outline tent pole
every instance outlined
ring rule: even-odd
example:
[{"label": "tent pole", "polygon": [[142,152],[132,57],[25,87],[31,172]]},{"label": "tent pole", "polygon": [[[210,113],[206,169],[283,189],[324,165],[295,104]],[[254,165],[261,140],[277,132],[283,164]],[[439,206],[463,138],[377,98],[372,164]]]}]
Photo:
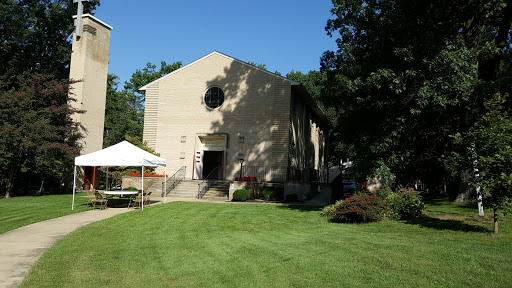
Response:
[{"label": "tent pole", "polygon": [[72,206],[72,210],[74,210],[75,195],[76,187],[76,173],[77,169],[75,164],[74,168],[74,172],[73,187],[73,191]]},{"label": "tent pole", "polygon": [[166,176],[167,178],[166,173],[166,165],[164,168],[164,204],[166,204],[166,193],[167,195],[166,191],[167,193],[166,188],[166,179],[167,181]]},{"label": "tent pole", "polygon": [[142,212],[144,208],[144,165],[142,165],[142,174],[141,172],[142,176],[142,196],[141,194],[142,200],[141,198]]},{"label": "tent pole", "polygon": [[96,166],[94,166],[93,175],[93,191],[95,191],[95,182],[96,170]]},{"label": "tent pole", "polygon": [[108,175],[108,165],[106,168],[106,185],[105,189],[108,190],[110,190]]}]

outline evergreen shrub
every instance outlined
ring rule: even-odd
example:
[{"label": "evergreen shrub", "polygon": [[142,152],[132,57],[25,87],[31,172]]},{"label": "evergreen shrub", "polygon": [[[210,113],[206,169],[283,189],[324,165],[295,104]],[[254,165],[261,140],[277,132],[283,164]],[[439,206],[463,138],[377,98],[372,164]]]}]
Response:
[{"label": "evergreen shrub", "polygon": [[250,198],[250,194],[248,190],[244,189],[238,189],[233,192],[233,197],[232,201],[246,201]]}]

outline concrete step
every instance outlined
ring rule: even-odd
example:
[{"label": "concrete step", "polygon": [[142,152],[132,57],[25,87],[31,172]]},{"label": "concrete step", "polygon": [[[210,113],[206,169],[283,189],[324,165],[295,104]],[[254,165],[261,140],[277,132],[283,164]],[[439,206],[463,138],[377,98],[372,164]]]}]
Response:
[{"label": "concrete step", "polygon": [[[167,194],[167,197],[186,198],[197,198],[198,188],[198,184],[202,183],[202,180],[185,180]],[[202,199],[212,201],[225,201],[228,199],[229,191],[229,181],[220,181],[212,184],[208,191],[203,195]]]}]

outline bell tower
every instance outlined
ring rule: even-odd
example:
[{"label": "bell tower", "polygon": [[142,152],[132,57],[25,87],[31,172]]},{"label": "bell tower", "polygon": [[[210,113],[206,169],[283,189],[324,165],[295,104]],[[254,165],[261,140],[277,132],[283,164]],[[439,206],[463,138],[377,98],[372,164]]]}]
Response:
[{"label": "bell tower", "polygon": [[76,29],[73,35],[72,53],[70,67],[70,79],[80,81],[72,85],[71,94],[77,101],[70,104],[79,110],[85,110],[85,114],[77,114],[73,115],[73,120],[80,123],[83,128],[82,133],[84,136],[81,143],[83,147],[81,154],[86,154],[97,151],[102,149],[105,111],[109,53],[110,35],[112,27],[89,14],[82,15],[81,2],[86,0],[74,0],[78,5],[78,15],[74,16]]}]

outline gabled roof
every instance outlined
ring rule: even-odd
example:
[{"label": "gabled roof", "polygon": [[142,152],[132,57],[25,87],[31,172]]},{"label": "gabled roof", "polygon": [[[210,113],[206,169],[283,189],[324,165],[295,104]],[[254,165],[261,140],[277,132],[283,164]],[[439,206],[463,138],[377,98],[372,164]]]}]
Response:
[{"label": "gabled roof", "polygon": [[265,73],[284,80],[288,81],[293,85],[300,85],[300,83],[291,80],[285,77],[279,75],[260,68],[229,56],[224,54],[217,51],[215,51],[186,65],[150,83],[138,89],[143,91],[147,89],[147,87],[164,79],[185,69],[205,59],[214,55],[217,55],[238,63]]}]

